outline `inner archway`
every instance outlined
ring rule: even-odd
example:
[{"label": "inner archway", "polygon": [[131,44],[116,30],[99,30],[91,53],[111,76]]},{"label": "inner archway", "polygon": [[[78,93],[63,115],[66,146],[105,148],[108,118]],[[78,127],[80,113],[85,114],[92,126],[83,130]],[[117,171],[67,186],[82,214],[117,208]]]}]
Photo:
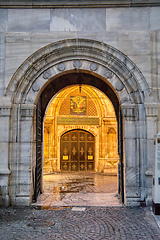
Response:
[{"label": "inner archway", "polygon": [[[99,176],[95,178],[95,174],[92,185],[99,185],[100,178],[105,178],[104,182],[112,187],[102,186],[108,189],[106,194],[116,194],[118,190],[117,177],[119,159],[118,150],[118,123],[114,107],[109,97],[97,88],[87,84],[85,84],[86,80],[85,77],[90,75],[83,73],[69,73],[67,78],[72,79],[80,79],[79,76],[83,76],[83,84],[77,83],[64,88],[57,93],[50,101],[46,111],[45,110],[44,133],[44,164],[43,168],[45,187],[46,190],[47,178],[51,184],[51,182],[56,179],[50,174],[57,173],[60,178],[59,172],[64,172],[77,171],[82,172],[87,171],[88,175],[79,176],[77,173],[77,178],[82,178],[84,190],[86,187],[85,179],[88,179],[89,175],[92,172],[102,173],[108,176],[115,176],[113,177]],[[64,192],[60,187],[57,193]],[[105,193],[101,185],[101,190],[96,190]],[[56,190],[52,189],[52,194]],[[42,110],[43,108],[43,99],[42,101]],[[62,185],[62,181],[58,184]],[[119,189],[123,189],[120,186]],[[65,185],[66,188],[67,183]]]},{"label": "inner archway", "polygon": [[[118,144],[117,121],[113,104],[105,94],[96,88],[91,86],[85,85],[84,84],[80,86],[76,84],[61,90],[51,101],[45,115],[44,128],[44,163],[43,172],[72,171],[72,170],[85,171],[89,170],[111,174],[117,174],[117,163],[119,162],[118,149]],[[77,159],[78,164],[75,168],[75,158]],[[80,158],[84,159],[85,164],[82,164],[83,160]],[[64,163],[64,169],[62,166]],[[72,162],[74,162],[72,167]]]}]

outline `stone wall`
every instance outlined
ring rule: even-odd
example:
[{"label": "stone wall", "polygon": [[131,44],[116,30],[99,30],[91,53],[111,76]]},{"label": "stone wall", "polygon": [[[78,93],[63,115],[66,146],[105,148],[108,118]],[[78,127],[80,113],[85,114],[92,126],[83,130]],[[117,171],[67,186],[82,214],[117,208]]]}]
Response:
[{"label": "stone wall", "polygon": [[[0,164],[2,167],[0,173],[0,204],[8,205],[10,198],[12,204],[24,203],[27,204],[31,203],[32,181],[32,177],[31,168],[35,166],[33,146],[35,143],[35,134],[33,128],[35,119],[33,118],[34,106],[29,106],[29,101],[22,114],[21,113],[23,101],[17,100],[22,98],[23,93],[28,91],[26,86],[32,77],[28,72],[40,71],[37,64],[29,71],[28,66],[37,61],[39,52],[34,53],[44,47],[44,50],[40,53],[39,60],[41,56],[45,63],[41,63],[40,67],[47,66],[47,61],[44,56],[47,55],[47,45],[58,41],[67,39],[91,39],[92,44],[91,48],[86,54],[86,61],[84,65],[87,70],[88,67],[87,58],[90,59],[92,50],[98,49],[101,44],[102,56],[107,51],[115,58],[121,59],[124,70],[126,66],[135,74],[138,83],[126,81],[122,82],[126,85],[126,92],[129,92],[130,99],[134,99],[139,96],[145,101],[143,105],[136,105],[131,107],[127,104],[123,106],[123,111],[125,126],[124,138],[127,139],[125,146],[125,157],[127,161],[125,166],[127,170],[125,175],[126,183],[128,197],[127,204],[133,204],[135,196],[133,192],[138,195],[141,192],[140,200],[151,200],[152,183],[151,182],[155,155],[154,150],[154,144],[155,136],[160,130],[160,113],[159,109],[160,91],[160,24],[160,7],[122,7],[108,8],[107,5],[99,7],[69,8],[66,7],[62,8],[27,8],[4,8],[6,1],[2,1],[3,5],[0,4],[0,97],[0,127],[1,131],[0,140],[0,145],[1,153]],[[144,78],[139,77],[136,67],[131,66],[137,66]],[[131,59],[134,64],[126,63],[125,57]],[[128,182],[133,175],[138,177],[132,179],[136,185]],[[38,83],[44,85],[45,81],[40,78]],[[55,75],[59,73],[56,67],[52,73]],[[20,94],[16,97],[18,87],[22,90]],[[22,201],[15,200],[19,193]],[[66,69],[70,69],[71,63],[68,61]],[[116,79],[110,83],[115,87]],[[112,47],[106,50],[105,44]],[[143,85],[143,78],[145,79],[147,85]],[[77,40],[77,46],[77,50],[80,45],[79,41]],[[34,1],[28,1],[33,7]],[[159,1],[155,1],[152,5],[157,5]],[[120,73],[115,71],[115,77]],[[130,150],[126,150],[129,149],[135,154],[130,155]],[[114,71],[114,63],[112,64],[112,70]],[[75,57],[76,53],[69,54]],[[38,94],[36,87],[34,93]],[[125,2],[130,5],[130,0]],[[32,98],[33,93],[30,93],[30,98]],[[66,40],[66,48],[69,44]],[[109,65],[105,64],[101,69]],[[133,91],[129,89],[131,84]],[[146,3],[152,4],[150,0]],[[20,80],[21,78],[21,84],[17,84]],[[116,88],[121,88],[118,84]],[[143,131],[146,126],[147,131]],[[147,143],[147,148],[143,147]],[[100,69],[98,74],[101,75]],[[22,78],[24,73],[25,79]],[[138,5],[138,1],[134,1]],[[97,41],[101,41],[100,45]]]}]

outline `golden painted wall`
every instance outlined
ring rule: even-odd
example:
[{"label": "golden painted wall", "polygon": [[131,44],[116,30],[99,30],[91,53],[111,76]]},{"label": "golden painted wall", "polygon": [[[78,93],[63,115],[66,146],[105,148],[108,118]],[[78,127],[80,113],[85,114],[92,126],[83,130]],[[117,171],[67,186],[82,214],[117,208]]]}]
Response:
[{"label": "golden painted wall", "polygon": [[[67,88],[60,92],[57,96],[53,98],[46,112],[46,115],[44,123],[44,165],[43,172],[49,172],[60,171],[60,139],[61,135],[68,131],[75,129],[82,129],[87,131],[91,133],[95,136],[95,171],[102,172],[109,174],[113,174],[117,173],[117,164],[119,160],[117,150],[117,123],[113,106],[110,100],[102,92],[95,88],[86,85],[82,85],[81,92],[78,85],[76,85]],[[71,106],[73,107],[71,110]]]}]

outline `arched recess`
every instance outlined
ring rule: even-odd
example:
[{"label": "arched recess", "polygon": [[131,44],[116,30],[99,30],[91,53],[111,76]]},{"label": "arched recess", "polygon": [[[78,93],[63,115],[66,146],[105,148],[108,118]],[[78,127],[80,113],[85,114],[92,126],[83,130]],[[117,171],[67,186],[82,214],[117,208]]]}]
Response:
[{"label": "arched recess", "polygon": [[[107,150],[107,146],[104,140],[107,133],[106,133],[109,124],[116,124],[114,108],[110,100],[101,92],[93,87],[86,85],[81,85],[81,88],[78,84],[76,85],[68,86],[60,91],[60,93],[53,97],[48,105],[49,105],[46,111],[44,123],[44,148],[43,171],[45,172],[60,171],[60,141],[59,136],[60,136],[67,131],[79,128],[83,129],[92,133],[95,137],[96,150],[95,155],[95,171],[104,171],[104,169],[107,165],[107,156],[106,152]],[[77,95],[85,97],[86,101],[86,109],[82,113],[80,117],[78,113],[70,112],[70,100],[71,96],[79,96]],[[115,173],[117,172],[116,169],[117,162],[119,157],[116,154],[115,159]],[[112,123],[107,119],[111,116]],[[108,164],[108,171],[111,166],[112,165]],[[116,151],[118,150],[116,143]],[[117,126],[114,127],[117,128]]]},{"label": "arched recess", "polygon": [[[39,50],[29,57],[19,68],[13,76],[6,90],[6,95],[11,98],[12,103],[10,133],[10,148],[9,165],[11,170],[10,185],[9,190],[12,204],[30,204],[32,201],[33,189],[35,181],[33,171],[36,165],[35,149],[36,147],[36,134],[35,130],[36,116],[36,107],[41,98],[43,104],[42,109],[42,117],[49,101],[59,90],[66,86],[73,84],[86,84],[97,87],[107,95],[113,103],[119,125],[119,150],[122,159],[121,164],[125,163],[123,172],[123,165],[121,170],[124,175],[124,187],[125,203],[128,205],[138,205],[139,201],[143,201],[147,195],[145,181],[145,176],[144,171],[147,165],[146,142],[147,131],[146,129],[145,108],[144,104],[145,98],[149,93],[149,87],[142,73],[137,67],[126,55],[114,48],[104,43],[92,40],[82,39],[68,39],[48,45]],[[124,122],[124,130],[122,127]]]}]

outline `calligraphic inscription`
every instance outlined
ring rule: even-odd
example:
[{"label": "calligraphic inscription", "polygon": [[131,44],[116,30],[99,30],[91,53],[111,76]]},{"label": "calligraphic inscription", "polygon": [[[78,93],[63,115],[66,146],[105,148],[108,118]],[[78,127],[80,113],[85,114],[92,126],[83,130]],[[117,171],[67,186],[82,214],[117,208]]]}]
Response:
[{"label": "calligraphic inscription", "polygon": [[99,125],[99,118],[86,117],[80,118],[82,117],[57,117],[57,124],[60,125]]},{"label": "calligraphic inscription", "polygon": [[70,115],[86,115],[86,105],[87,107],[86,97],[84,96],[71,96],[70,99]]}]

